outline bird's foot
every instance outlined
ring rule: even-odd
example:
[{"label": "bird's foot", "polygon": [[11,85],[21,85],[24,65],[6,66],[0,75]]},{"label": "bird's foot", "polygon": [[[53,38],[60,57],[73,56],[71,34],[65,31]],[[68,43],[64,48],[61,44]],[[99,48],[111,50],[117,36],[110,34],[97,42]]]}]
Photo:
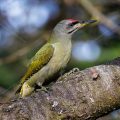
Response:
[{"label": "bird's foot", "polygon": [[40,89],[36,89],[36,91],[41,91],[48,92],[49,87],[48,89],[48,87],[40,86]]},{"label": "bird's foot", "polygon": [[48,89],[50,88],[41,86],[41,91],[48,92]]},{"label": "bird's foot", "polygon": [[77,68],[73,68],[70,72],[70,74],[75,73],[80,71],[79,68],[75,67]]},{"label": "bird's foot", "polygon": [[67,73],[64,75],[68,76],[75,73],[80,71],[79,68],[74,68]]}]

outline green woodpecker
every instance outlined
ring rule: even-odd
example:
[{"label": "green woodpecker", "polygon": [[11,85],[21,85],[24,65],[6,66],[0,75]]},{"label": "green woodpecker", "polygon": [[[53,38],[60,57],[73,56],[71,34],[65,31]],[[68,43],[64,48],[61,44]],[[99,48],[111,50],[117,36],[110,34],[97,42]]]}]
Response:
[{"label": "green woodpecker", "polygon": [[53,31],[50,38],[46,44],[39,50],[31,60],[31,61],[25,74],[21,80],[19,87],[17,91],[18,92],[20,92],[21,97],[24,97],[29,95],[34,91],[35,87],[36,84],[40,86],[42,86],[44,82],[54,75],[56,73],[65,67],[66,67],[67,64],[71,56],[71,51],[72,47],[71,40],[73,34],[78,30],[91,23],[95,22],[95,20],[91,20],[79,22],[79,21],[71,19],[65,19],[67,20],[63,20],[58,23],[53,30]]}]

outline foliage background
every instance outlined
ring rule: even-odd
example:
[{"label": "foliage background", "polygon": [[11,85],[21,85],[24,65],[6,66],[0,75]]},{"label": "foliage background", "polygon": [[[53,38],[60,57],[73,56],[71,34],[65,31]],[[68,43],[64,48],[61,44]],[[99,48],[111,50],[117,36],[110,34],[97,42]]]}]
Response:
[{"label": "foliage background", "polygon": [[[70,61],[66,69],[67,72],[74,67],[78,67],[82,70],[88,67],[101,64],[111,60],[117,57],[119,57],[120,53],[120,0],[62,0],[0,0],[0,101],[6,100],[11,93],[13,89],[18,83],[20,79],[24,73],[31,58],[42,45],[48,40],[52,30],[54,27],[60,20],[70,18],[76,19],[80,21],[90,19],[97,19],[98,21],[97,23],[83,29],[77,32],[73,37],[73,45],[72,56]],[[120,119],[119,116],[119,111],[112,114],[112,118],[116,119]]]}]

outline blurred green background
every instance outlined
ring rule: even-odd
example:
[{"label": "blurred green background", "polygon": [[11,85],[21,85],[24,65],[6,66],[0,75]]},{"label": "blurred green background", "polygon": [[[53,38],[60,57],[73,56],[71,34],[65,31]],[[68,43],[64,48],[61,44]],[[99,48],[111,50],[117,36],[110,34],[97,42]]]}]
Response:
[{"label": "blurred green background", "polygon": [[48,40],[52,30],[57,23],[62,19],[71,18],[79,20],[97,19],[98,22],[77,32],[73,37],[73,44],[72,57],[66,69],[67,72],[74,67],[80,68],[81,70],[92,66],[101,64],[111,60],[117,57],[119,57],[120,53],[120,0],[0,0],[0,92],[1,100],[3,96],[7,96],[10,92],[17,84],[24,73],[31,58],[42,45]]}]

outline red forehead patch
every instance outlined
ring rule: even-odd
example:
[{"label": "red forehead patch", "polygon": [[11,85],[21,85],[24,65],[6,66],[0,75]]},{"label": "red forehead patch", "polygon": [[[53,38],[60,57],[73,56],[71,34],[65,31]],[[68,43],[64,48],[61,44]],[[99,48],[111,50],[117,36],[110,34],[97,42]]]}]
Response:
[{"label": "red forehead patch", "polygon": [[71,22],[78,22],[78,20],[72,19],[66,19],[69,20]]}]

